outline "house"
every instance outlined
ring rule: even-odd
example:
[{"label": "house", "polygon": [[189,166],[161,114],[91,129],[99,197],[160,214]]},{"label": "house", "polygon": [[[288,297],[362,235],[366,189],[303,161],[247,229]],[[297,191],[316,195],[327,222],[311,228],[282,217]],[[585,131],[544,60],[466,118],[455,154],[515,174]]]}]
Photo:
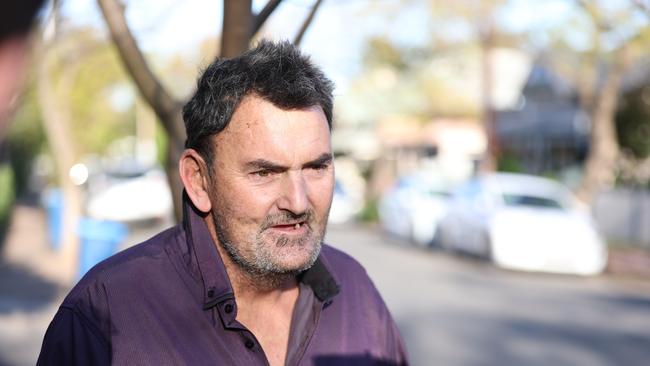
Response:
[{"label": "house", "polygon": [[539,174],[558,171],[581,164],[585,159],[588,147],[591,122],[587,113],[580,107],[576,91],[568,82],[554,73],[542,61],[538,61],[532,67],[516,107],[506,110],[496,111],[495,116],[496,135],[501,158],[514,159],[518,168],[526,173]]}]

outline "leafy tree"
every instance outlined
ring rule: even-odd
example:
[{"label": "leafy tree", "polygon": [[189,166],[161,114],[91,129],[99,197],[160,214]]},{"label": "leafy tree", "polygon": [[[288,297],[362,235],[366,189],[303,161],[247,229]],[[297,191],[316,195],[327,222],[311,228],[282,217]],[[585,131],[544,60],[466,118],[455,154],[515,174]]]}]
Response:
[{"label": "leafy tree", "polygon": [[643,85],[626,92],[622,97],[622,101],[616,116],[616,130],[619,143],[622,149],[630,152],[634,158],[643,159],[650,157],[650,85]]},{"label": "leafy tree", "polygon": [[81,157],[89,153],[101,153],[112,139],[131,131],[132,117],[129,112],[117,113],[109,103],[111,90],[124,83],[125,77],[110,44],[102,41],[93,29],[78,29],[66,27],[59,14],[59,2],[55,1],[43,34],[44,36],[37,48],[37,60],[34,82],[43,128],[53,160],[58,185],[64,198],[59,256],[62,268],[70,279],[74,276],[78,256],[79,242],[77,226],[82,212],[83,199],[81,189],[72,182],[68,175],[71,167],[79,161]]},{"label": "leafy tree", "polygon": [[638,7],[631,1],[614,4],[602,1],[583,1],[576,0],[575,5],[577,12],[569,30],[586,36],[584,44],[578,49],[564,41],[566,29],[556,29],[555,55],[556,69],[576,86],[580,105],[589,115],[591,120],[590,147],[584,166],[583,177],[577,194],[584,201],[590,204],[596,193],[614,184],[621,154],[616,131],[615,118],[625,75],[632,69],[642,63],[647,50],[650,28],[647,20],[640,19]]},{"label": "leafy tree", "polygon": [[621,104],[616,116],[616,128],[618,141],[622,149],[622,153],[618,161],[618,180],[622,183],[640,187],[645,186],[650,188],[650,85],[642,85],[626,92],[622,97]]},{"label": "leafy tree", "polygon": [[11,207],[15,197],[13,177],[14,178],[13,172],[8,164],[0,164],[0,248],[1,250],[10,221]]},{"label": "leafy tree", "polygon": [[44,151],[46,144],[46,138],[41,121],[40,110],[34,85],[28,85],[22,97],[20,107],[17,111],[7,137],[8,159],[10,163],[14,178],[14,185],[13,189],[17,197],[20,197],[27,193],[29,186],[29,180],[33,167],[33,163],[37,155]]}]

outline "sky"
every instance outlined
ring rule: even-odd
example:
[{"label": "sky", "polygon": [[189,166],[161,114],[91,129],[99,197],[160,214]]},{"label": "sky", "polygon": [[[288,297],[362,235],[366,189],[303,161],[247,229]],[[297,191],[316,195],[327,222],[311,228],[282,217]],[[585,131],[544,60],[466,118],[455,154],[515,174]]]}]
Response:
[{"label": "sky", "polygon": [[[430,20],[430,4],[436,2],[427,0],[325,0],[304,39],[302,47],[337,85],[337,93],[344,91],[350,80],[361,71],[361,62],[365,41],[371,36],[386,36],[398,43],[412,46],[423,45],[429,41],[431,33],[437,30]],[[220,0],[126,0],[127,20],[144,51],[151,54],[162,55],[180,54],[190,62],[200,63],[197,52],[199,43],[209,37],[215,37],[219,34],[222,18],[222,8]],[[549,26],[563,21],[563,14],[567,14],[570,9],[566,1],[554,0],[534,3],[530,0],[513,0],[511,6],[498,17],[511,30],[522,30],[532,25]],[[313,4],[313,0],[285,0],[267,22],[265,30],[276,38],[292,38]],[[81,0],[68,0],[63,2],[63,12],[73,23],[106,28],[95,1]],[[439,30],[468,37],[471,30],[460,28]],[[260,10],[267,1],[254,0],[254,10]]]},{"label": "sky", "polygon": [[[391,38],[400,41],[408,40],[412,43],[424,43],[428,39],[426,30],[427,14],[423,9],[427,2],[391,0],[325,0],[303,39],[302,47],[336,84],[339,90],[344,89],[350,79],[359,72],[364,42],[368,37],[391,33]],[[222,20],[222,9],[220,0],[139,0],[125,2],[127,20],[139,43],[145,52],[162,56],[176,54],[198,65],[203,61],[198,59],[199,44],[205,39],[218,36]],[[292,39],[311,8],[313,0],[287,0],[280,5],[265,24],[265,32],[275,38]],[[105,30],[105,25],[95,1],[81,0],[68,0],[63,3],[63,12],[74,24],[94,26]],[[266,1],[254,1],[254,10],[259,11]],[[388,33],[387,26],[394,30]]]},{"label": "sky", "polygon": [[[447,37],[470,38],[474,30],[471,25],[450,23],[445,25],[431,21],[431,4],[440,4],[440,0],[325,0],[304,38],[302,47],[337,85],[336,94],[344,93],[351,79],[363,71],[361,62],[365,43],[370,36],[385,36],[397,43],[408,46],[427,45],[433,32],[443,32]],[[194,63],[199,68],[205,60],[200,60],[198,54],[199,45],[205,39],[219,36],[222,19],[222,0],[123,0],[126,5],[127,20],[142,48],[147,53],[162,56],[179,55],[190,64]],[[541,45],[548,41],[545,37],[545,30],[570,22],[575,4],[568,0],[509,0],[506,7],[496,15],[496,22],[506,30],[520,32],[533,30],[534,41]],[[271,16],[265,26],[265,33],[275,38],[292,39],[315,0],[285,0]],[[96,2],[87,0],[64,0],[63,12],[73,23],[106,29]],[[580,32],[568,34],[568,41],[577,47],[586,42],[585,35]],[[267,0],[254,0],[254,10],[259,11]]]}]

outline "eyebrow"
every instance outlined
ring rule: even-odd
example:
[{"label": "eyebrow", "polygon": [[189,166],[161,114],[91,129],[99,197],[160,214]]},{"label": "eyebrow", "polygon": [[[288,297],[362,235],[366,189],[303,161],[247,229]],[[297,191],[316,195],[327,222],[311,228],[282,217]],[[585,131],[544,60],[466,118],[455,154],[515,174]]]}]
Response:
[{"label": "eyebrow", "polygon": [[[245,167],[252,170],[260,170],[281,171],[285,171],[289,169],[289,167],[281,165],[265,159],[256,159],[245,164]],[[302,165],[302,168],[307,168],[319,166],[330,163],[333,159],[332,153],[323,153],[317,158],[306,163]]]},{"label": "eyebrow", "polygon": [[317,158],[311,161],[304,164],[303,167],[304,168],[316,167],[328,164],[333,160],[333,157],[331,153],[323,153]]}]

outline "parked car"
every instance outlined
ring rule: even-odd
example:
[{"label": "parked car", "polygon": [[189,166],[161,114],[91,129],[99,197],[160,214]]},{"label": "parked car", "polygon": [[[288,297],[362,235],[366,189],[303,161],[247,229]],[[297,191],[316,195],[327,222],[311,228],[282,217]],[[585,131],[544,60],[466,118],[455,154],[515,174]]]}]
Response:
[{"label": "parked car", "polygon": [[421,171],[399,179],[393,187],[383,195],[379,203],[378,210],[381,226],[389,233],[411,241],[421,246],[429,246],[434,239],[438,222],[446,213],[448,199],[450,192],[450,184],[436,174],[426,171]]},{"label": "parked car", "polygon": [[440,222],[436,243],[445,248],[485,256],[498,266],[509,269],[591,275],[603,272],[607,261],[607,248],[597,230],[589,212],[583,207],[566,187],[549,179],[527,175],[500,173],[494,173],[473,178],[455,190],[448,208],[447,215]]},{"label": "parked car", "polygon": [[341,224],[350,221],[360,212],[363,207],[363,201],[354,196],[338,178],[335,182],[333,198],[329,214],[328,222],[332,224]]},{"label": "parked car", "polygon": [[89,183],[88,202],[86,210],[89,217],[99,219],[126,222],[156,220],[164,220],[172,215],[173,207],[170,189],[164,171],[157,167],[145,167],[134,164],[128,164],[109,169],[95,177]]}]

